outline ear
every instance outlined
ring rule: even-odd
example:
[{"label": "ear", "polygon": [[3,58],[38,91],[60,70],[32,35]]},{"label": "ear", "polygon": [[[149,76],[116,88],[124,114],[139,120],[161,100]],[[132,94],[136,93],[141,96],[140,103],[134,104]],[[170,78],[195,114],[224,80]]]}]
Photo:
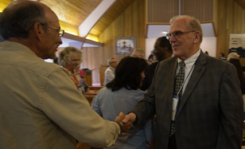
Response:
[{"label": "ear", "polygon": [[200,32],[198,30],[195,34],[194,43],[196,43],[200,42]]},{"label": "ear", "polygon": [[38,22],[37,21],[34,25],[34,30],[33,28],[34,32],[35,36],[36,36],[37,40],[42,41],[44,33],[45,33],[43,29],[43,26]]}]

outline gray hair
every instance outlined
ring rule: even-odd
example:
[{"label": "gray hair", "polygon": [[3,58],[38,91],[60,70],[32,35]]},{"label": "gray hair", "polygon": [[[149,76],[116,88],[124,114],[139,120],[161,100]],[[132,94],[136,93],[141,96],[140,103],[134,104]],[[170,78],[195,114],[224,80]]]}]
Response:
[{"label": "gray hair", "polygon": [[[136,49],[132,52],[138,52],[139,56],[141,56],[143,59],[145,56],[145,52],[141,49]],[[134,56],[133,54],[132,56]],[[136,57],[137,57],[137,56],[136,55]]]},{"label": "gray hair", "polygon": [[176,21],[176,20],[181,19],[187,18],[188,20],[188,22],[186,22],[191,28],[192,29],[193,29],[200,32],[200,44],[202,41],[203,37],[203,33],[201,25],[199,21],[199,20],[194,17],[186,15],[180,15],[176,16],[175,15],[172,19],[171,17],[170,24],[171,24]]},{"label": "gray hair", "polygon": [[82,51],[77,49],[78,48],[72,47],[67,47],[64,49],[59,53],[58,62],[61,66],[66,67],[67,65],[71,60],[71,56],[74,54],[79,55],[82,59]]},{"label": "gray hair", "polygon": [[11,37],[21,38],[24,39],[28,38],[29,34],[29,31],[33,29],[35,23],[38,22],[44,27],[44,31],[48,31],[47,25],[47,21],[44,8],[36,2],[33,2],[28,1],[24,2],[14,2],[11,4],[6,8],[4,10],[0,16],[0,33],[4,39],[8,39]]},{"label": "gray hair", "polygon": [[112,57],[108,59],[107,62],[108,66],[109,66],[112,59],[116,59]]},{"label": "gray hair", "polygon": [[227,57],[227,61],[229,61],[231,59],[239,59],[240,58],[240,54],[239,56],[236,52],[231,52]]}]

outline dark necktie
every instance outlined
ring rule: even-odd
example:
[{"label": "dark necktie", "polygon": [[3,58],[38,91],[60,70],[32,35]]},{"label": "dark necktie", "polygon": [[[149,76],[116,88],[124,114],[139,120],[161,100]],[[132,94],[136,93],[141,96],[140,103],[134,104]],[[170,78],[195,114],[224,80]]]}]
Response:
[{"label": "dark necktie", "polygon": [[181,96],[182,95],[182,91],[183,87],[181,87],[184,81],[185,71],[184,69],[185,65],[184,61],[180,61],[178,65],[180,66],[179,72],[178,73],[175,79],[175,80],[174,95],[178,95],[177,94]]},{"label": "dark necktie", "polygon": [[[179,101],[182,94],[182,92],[183,86],[182,85],[184,81],[185,71],[184,69],[185,65],[184,61],[180,61],[178,64],[180,68],[179,67],[179,71],[175,79],[174,95],[177,95],[178,93],[179,99]],[[171,123],[170,134],[171,137],[175,132],[175,123],[173,120]],[[177,110],[176,111],[177,113]]]}]

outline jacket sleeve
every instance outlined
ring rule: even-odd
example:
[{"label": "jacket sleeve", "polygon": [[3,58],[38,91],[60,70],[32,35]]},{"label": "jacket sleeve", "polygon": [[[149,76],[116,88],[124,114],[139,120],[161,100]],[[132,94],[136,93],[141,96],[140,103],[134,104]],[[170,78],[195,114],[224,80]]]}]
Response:
[{"label": "jacket sleeve", "polygon": [[39,107],[47,116],[64,130],[81,142],[85,142],[89,144],[94,147],[107,147],[113,144],[117,139],[120,130],[119,126],[115,122],[107,121],[100,117],[90,106],[86,98],[80,93],[78,91],[71,80],[64,71],[60,69],[50,74],[50,75],[41,87],[43,89],[40,95]]},{"label": "jacket sleeve", "polygon": [[[155,90],[154,85],[156,81],[153,75],[153,79],[151,85],[148,89],[147,93],[144,95],[144,99],[140,102],[137,105],[131,112],[132,112],[136,114],[136,122],[133,124],[139,126],[144,124],[145,122],[151,118],[152,118],[155,113]],[[159,66],[158,64],[156,68],[154,74],[158,74],[157,73]]]}]

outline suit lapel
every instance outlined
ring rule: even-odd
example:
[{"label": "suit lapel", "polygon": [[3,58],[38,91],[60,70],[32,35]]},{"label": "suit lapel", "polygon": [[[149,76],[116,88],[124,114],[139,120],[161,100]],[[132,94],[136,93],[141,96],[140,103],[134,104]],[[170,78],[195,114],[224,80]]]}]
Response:
[{"label": "suit lapel", "polygon": [[[168,87],[170,91],[171,89],[171,95],[173,95],[174,89],[175,76],[178,62],[177,63],[177,58],[174,58],[173,62],[172,62],[170,66],[169,64],[170,67],[166,70],[171,70],[169,73],[170,78],[168,79],[169,81],[172,80],[172,82],[169,82],[169,86]],[[172,101],[172,98],[171,99]]]},{"label": "suit lapel", "polygon": [[163,75],[159,76],[163,79],[161,80],[168,80],[166,84],[166,81],[163,82],[159,81],[156,83],[159,84],[159,87],[163,85],[164,84],[165,84],[165,88],[166,88],[165,92],[160,93],[162,94],[161,96],[166,98],[167,102],[160,102],[161,105],[162,103],[162,107],[163,107],[167,106],[163,104],[167,104],[169,108],[168,110],[171,112],[172,110],[172,101],[174,86],[175,71],[177,66],[177,58],[175,57],[174,56],[169,64],[170,65],[164,65],[167,66],[161,69],[164,71]]},{"label": "suit lapel", "polygon": [[190,78],[188,83],[182,96],[180,100],[180,104],[178,108],[177,117],[185,104],[190,95],[197,84],[202,75],[206,68],[205,66],[206,62],[206,55],[201,52],[201,53],[195,64],[195,67]]}]

